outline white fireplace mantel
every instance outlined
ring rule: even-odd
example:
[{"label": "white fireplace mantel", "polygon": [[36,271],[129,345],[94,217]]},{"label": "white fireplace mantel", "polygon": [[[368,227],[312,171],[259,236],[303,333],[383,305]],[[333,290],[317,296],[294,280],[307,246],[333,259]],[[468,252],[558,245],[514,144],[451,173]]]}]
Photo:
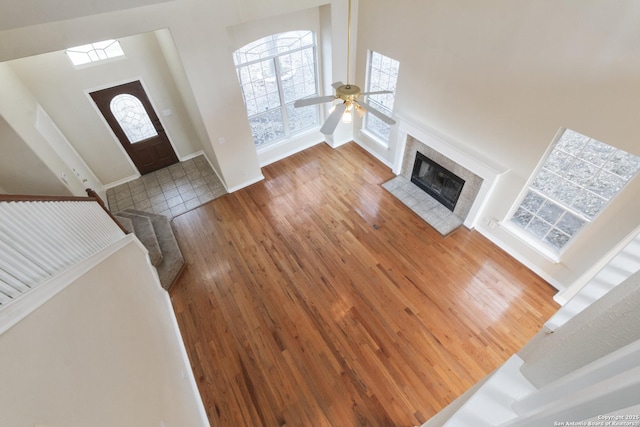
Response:
[{"label": "white fireplace mantel", "polygon": [[423,125],[417,125],[405,119],[398,119],[397,148],[393,166],[393,171],[397,176],[402,172],[402,168],[408,135],[433,149],[483,179],[482,184],[467,216],[464,220],[464,225],[470,229],[474,228],[481,216],[483,210],[500,177],[510,170],[491,163],[486,159],[479,159],[477,155],[472,155],[463,151],[452,143],[440,136],[434,131]]}]

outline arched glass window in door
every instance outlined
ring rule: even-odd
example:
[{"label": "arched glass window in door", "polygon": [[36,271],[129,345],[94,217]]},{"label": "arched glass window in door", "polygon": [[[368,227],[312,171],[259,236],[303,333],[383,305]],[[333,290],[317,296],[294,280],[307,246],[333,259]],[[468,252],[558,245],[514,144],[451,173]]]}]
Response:
[{"label": "arched glass window in door", "polygon": [[127,137],[132,144],[158,135],[156,130],[152,122],[141,101],[135,96],[128,94],[119,94],[113,98],[110,104],[110,109],[118,123],[125,133]]}]

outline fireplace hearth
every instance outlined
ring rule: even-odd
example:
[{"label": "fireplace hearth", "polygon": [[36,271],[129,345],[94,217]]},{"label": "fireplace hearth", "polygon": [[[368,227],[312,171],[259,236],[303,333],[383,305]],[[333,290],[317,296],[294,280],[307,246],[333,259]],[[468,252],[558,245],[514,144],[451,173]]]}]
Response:
[{"label": "fireplace hearth", "polygon": [[[466,152],[464,144],[454,143],[433,132],[425,126],[418,126],[405,119],[400,122],[397,138],[398,146],[393,170],[397,176],[382,185],[421,218],[444,236],[448,235],[461,225],[472,229],[483,215],[483,208],[498,180],[508,169],[493,164],[491,160],[476,152]],[[422,157],[428,158],[439,167],[423,164]],[[421,163],[416,165],[418,157]],[[430,192],[425,187],[432,187]]]},{"label": "fireplace hearth", "polygon": [[453,213],[466,181],[455,174],[426,156],[417,151],[411,177],[411,181],[438,201]]}]

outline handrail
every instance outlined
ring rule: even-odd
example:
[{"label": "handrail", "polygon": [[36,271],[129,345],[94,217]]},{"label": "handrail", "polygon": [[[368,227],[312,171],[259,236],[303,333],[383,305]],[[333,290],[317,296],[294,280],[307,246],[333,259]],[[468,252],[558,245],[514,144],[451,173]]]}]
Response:
[{"label": "handrail", "polygon": [[90,199],[95,199],[97,202],[125,234],[129,234],[131,232],[125,228],[112,213],[108,208],[100,196],[93,189],[87,188],[86,191]]},{"label": "handrail", "polygon": [[70,201],[98,201],[92,196],[88,197],[66,196],[58,196],[36,195],[22,195],[4,194],[0,194],[0,203],[5,201],[10,202],[14,201],[18,202],[41,201],[51,201],[55,202]]},{"label": "handrail", "polygon": [[0,202],[67,202],[71,201],[84,202],[97,202],[125,234],[129,234],[131,232],[125,228],[110,211],[98,193],[88,187],[86,191],[89,197],[67,196],[30,195],[0,194]]},{"label": "handrail", "polygon": [[33,289],[66,271],[96,253],[122,240],[127,232],[108,210],[97,195],[90,191],[95,197],[63,197],[14,195],[0,198],[0,310],[4,310],[12,303],[22,298]]}]

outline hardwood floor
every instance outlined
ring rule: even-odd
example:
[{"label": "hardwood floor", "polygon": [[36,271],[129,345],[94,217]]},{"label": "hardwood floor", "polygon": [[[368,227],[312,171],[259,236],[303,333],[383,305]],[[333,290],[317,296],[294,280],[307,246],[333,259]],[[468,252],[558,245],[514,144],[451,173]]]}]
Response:
[{"label": "hardwood floor", "polygon": [[389,169],[352,142],[335,150],[321,144],[263,169],[265,180],[175,218],[174,224],[188,267],[170,293],[211,426],[411,426],[421,424],[518,351],[558,308],[552,299],[554,289],[475,231],[460,229],[444,239],[379,185],[394,176]]}]

